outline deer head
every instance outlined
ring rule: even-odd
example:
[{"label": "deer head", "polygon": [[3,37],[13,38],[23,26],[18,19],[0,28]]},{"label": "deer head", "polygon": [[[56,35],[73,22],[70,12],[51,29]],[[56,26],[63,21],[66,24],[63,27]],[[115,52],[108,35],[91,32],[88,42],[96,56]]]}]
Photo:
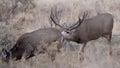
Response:
[{"label": "deer head", "polygon": [[81,24],[82,22],[83,24],[83,22],[87,16],[87,12],[86,14],[85,11],[81,19],[79,16],[78,19],[77,23],[76,23],[69,27],[64,27],[59,24],[60,22],[60,18],[59,20],[55,20],[59,17],[56,16],[58,16],[56,12],[55,14],[51,9],[51,13],[50,17],[54,24],[60,27],[61,29],[62,27],[62,33],[61,31],[62,36],[66,39],[70,39],[74,36],[72,35],[75,35],[74,30],[75,32],[75,29],[79,27]]}]

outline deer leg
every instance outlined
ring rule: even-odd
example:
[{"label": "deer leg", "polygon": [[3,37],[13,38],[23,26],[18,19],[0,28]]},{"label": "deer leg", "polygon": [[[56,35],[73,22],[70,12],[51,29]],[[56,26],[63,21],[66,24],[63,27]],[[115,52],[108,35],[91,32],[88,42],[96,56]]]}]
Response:
[{"label": "deer leg", "polygon": [[21,61],[21,62],[25,63],[27,59],[29,59],[31,55],[32,51],[33,50],[25,50],[22,56]]},{"label": "deer leg", "polygon": [[56,50],[50,50],[46,53],[48,53],[48,57],[51,58],[52,63],[55,59],[56,55]]},{"label": "deer leg", "polygon": [[62,44],[58,44],[57,47],[57,51],[60,52],[62,52],[60,50],[62,46],[60,45]]},{"label": "deer leg", "polygon": [[25,54],[23,54],[23,56],[21,58],[21,62],[23,62],[24,63],[26,59],[25,58]]},{"label": "deer leg", "polygon": [[109,52],[110,50],[109,54],[112,55],[112,51],[111,40],[112,34],[111,32],[108,39],[109,47]]},{"label": "deer leg", "polygon": [[61,52],[60,50],[62,47],[62,45],[64,41],[63,36],[59,41],[58,46],[57,44],[57,48],[58,50],[56,51]]},{"label": "deer leg", "polygon": [[30,56],[26,57],[26,60],[34,56],[35,56],[33,52],[31,52]]},{"label": "deer leg", "polygon": [[18,56],[17,55],[16,60],[20,60],[22,56]]},{"label": "deer leg", "polygon": [[79,51],[78,55],[79,53],[78,57],[80,60],[81,61],[85,60],[84,59],[84,49],[87,43],[83,43],[85,44],[79,49]]},{"label": "deer leg", "polygon": [[111,55],[112,54],[112,50],[111,43],[112,32],[108,35],[107,35],[102,36],[108,40],[109,48],[109,54]]}]

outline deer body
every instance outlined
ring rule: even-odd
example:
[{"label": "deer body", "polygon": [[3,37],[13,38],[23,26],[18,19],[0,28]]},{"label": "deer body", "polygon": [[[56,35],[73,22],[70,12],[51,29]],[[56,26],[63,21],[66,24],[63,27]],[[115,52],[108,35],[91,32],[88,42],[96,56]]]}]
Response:
[{"label": "deer body", "polygon": [[[11,48],[10,52],[7,53],[10,53],[12,58],[16,58],[16,60],[21,59],[23,56],[26,60],[27,59],[31,57],[34,56],[36,51],[41,51],[39,49],[43,42],[49,44],[50,44],[57,41],[59,42],[57,46],[58,50],[61,48],[61,36],[62,36],[60,31],[58,29],[52,28],[44,28],[37,30],[30,33],[23,34],[17,41],[15,45],[14,44],[13,48]],[[42,51],[45,50],[44,47]]]},{"label": "deer body", "polygon": [[[81,25],[78,27],[77,27],[73,33],[73,38],[75,41],[81,43],[88,42],[88,41],[97,39],[102,36],[105,37],[103,36],[110,35],[112,33],[113,25],[113,19],[112,15],[108,14],[101,14],[101,15],[91,18],[84,20],[83,24],[82,22]],[[68,39],[68,40],[72,40],[73,39]]]},{"label": "deer body", "polygon": [[[61,25],[56,22],[58,21],[55,21],[54,16],[51,16],[51,20],[54,21],[52,22],[62,28],[64,28],[64,29],[61,34],[62,34],[62,35],[64,39],[64,40],[77,42],[78,43],[83,43],[84,45],[80,48],[79,53],[79,55],[83,55],[85,46],[86,46],[87,42],[92,41],[90,40],[95,40],[101,37],[104,37],[109,41],[107,42],[111,43],[112,32],[113,26],[114,21],[113,23],[113,17],[112,15],[108,13],[100,14],[94,17],[87,19],[84,18],[88,15],[84,13],[83,18],[81,19],[79,18],[78,22],[68,28],[65,28],[61,26]],[[111,44],[110,44],[110,48],[109,48],[110,50],[110,54],[109,52],[110,56],[112,53],[111,48]],[[80,57],[80,60],[83,60],[83,57]]]},{"label": "deer body", "polygon": [[77,27],[74,29],[69,28],[68,30],[63,31],[63,32],[62,34],[65,40],[72,41],[79,43],[83,43],[84,45],[80,48],[79,53],[81,62],[84,58],[83,57],[84,49],[87,43],[88,42],[92,40],[95,40],[101,37],[105,37],[108,41],[110,44],[110,48],[109,46],[110,51],[109,54],[111,55],[112,53],[111,48],[112,50],[111,45],[112,30],[113,28],[113,17],[112,15],[108,13],[103,13],[105,14],[100,14],[92,18],[86,19]]}]

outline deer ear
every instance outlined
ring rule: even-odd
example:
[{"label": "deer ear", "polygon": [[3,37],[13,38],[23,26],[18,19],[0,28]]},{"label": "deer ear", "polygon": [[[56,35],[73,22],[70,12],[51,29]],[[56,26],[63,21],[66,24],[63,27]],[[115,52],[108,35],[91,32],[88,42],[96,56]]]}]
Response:
[{"label": "deer ear", "polygon": [[3,48],[2,51],[2,57],[5,61],[7,58],[8,54],[7,50]]}]

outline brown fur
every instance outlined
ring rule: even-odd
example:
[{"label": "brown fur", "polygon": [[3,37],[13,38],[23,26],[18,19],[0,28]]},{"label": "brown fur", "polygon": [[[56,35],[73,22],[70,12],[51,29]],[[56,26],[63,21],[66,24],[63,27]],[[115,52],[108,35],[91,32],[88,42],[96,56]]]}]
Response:
[{"label": "brown fur", "polygon": [[[88,42],[92,40],[95,40],[101,37],[105,37],[109,42],[110,44],[111,42],[111,39],[113,26],[114,20],[113,22],[113,17],[112,15],[108,13],[100,14],[94,17],[87,19],[84,18],[88,15],[84,13],[83,18],[84,19],[80,19],[79,17],[79,21],[72,26],[71,26],[68,28],[64,28],[63,32],[62,33],[64,40],[77,42],[78,43],[84,43],[84,44],[81,48],[79,52],[80,56],[81,55],[84,53],[84,49],[87,43]],[[63,28],[62,26],[58,24],[52,16],[51,17],[52,21],[53,19],[54,24],[55,24],[60,27]],[[111,47],[111,43],[110,45],[110,55],[112,54]],[[80,60],[84,59],[82,58],[84,57],[80,57]]]},{"label": "brown fur", "polygon": [[[34,56],[36,51],[39,51],[39,53],[45,52],[46,50],[47,49],[43,47],[43,49],[41,45],[42,45],[43,42],[48,44],[49,45],[54,42],[58,41],[59,42],[57,46],[58,50],[59,51],[60,51],[61,45],[61,33],[58,29],[52,28],[44,28],[37,30],[30,33],[26,33],[21,36],[17,41],[16,43],[10,51],[11,55],[12,58],[16,58],[16,60],[17,60],[22,58],[22,56],[26,59],[30,58],[30,57]],[[39,48],[41,47],[41,51]]]},{"label": "brown fur", "polygon": [[[64,36],[66,35],[63,35],[64,39],[71,41],[74,41],[78,43],[84,43],[84,44],[80,50],[80,55],[83,54],[84,50],[85,47],[88,41],[95,40],[99,38],[100,37],[105,37],[109,42],[110,43],[111,43],[111,39],[113,26],[113,16],[112,15],[108,13],[103,13],[105,14],[100,14],[94,17],[87,19],[84,20],[82,24],[81,22],[81,25],[76,28],[77,29],[71,30],[70,31],[68,30],[64,31],[68,35]],[[111,50],[111,44],[110,47],[110,55],[112,53]],[[70,32],[68,34],[67,31],[68,31]]]}]

